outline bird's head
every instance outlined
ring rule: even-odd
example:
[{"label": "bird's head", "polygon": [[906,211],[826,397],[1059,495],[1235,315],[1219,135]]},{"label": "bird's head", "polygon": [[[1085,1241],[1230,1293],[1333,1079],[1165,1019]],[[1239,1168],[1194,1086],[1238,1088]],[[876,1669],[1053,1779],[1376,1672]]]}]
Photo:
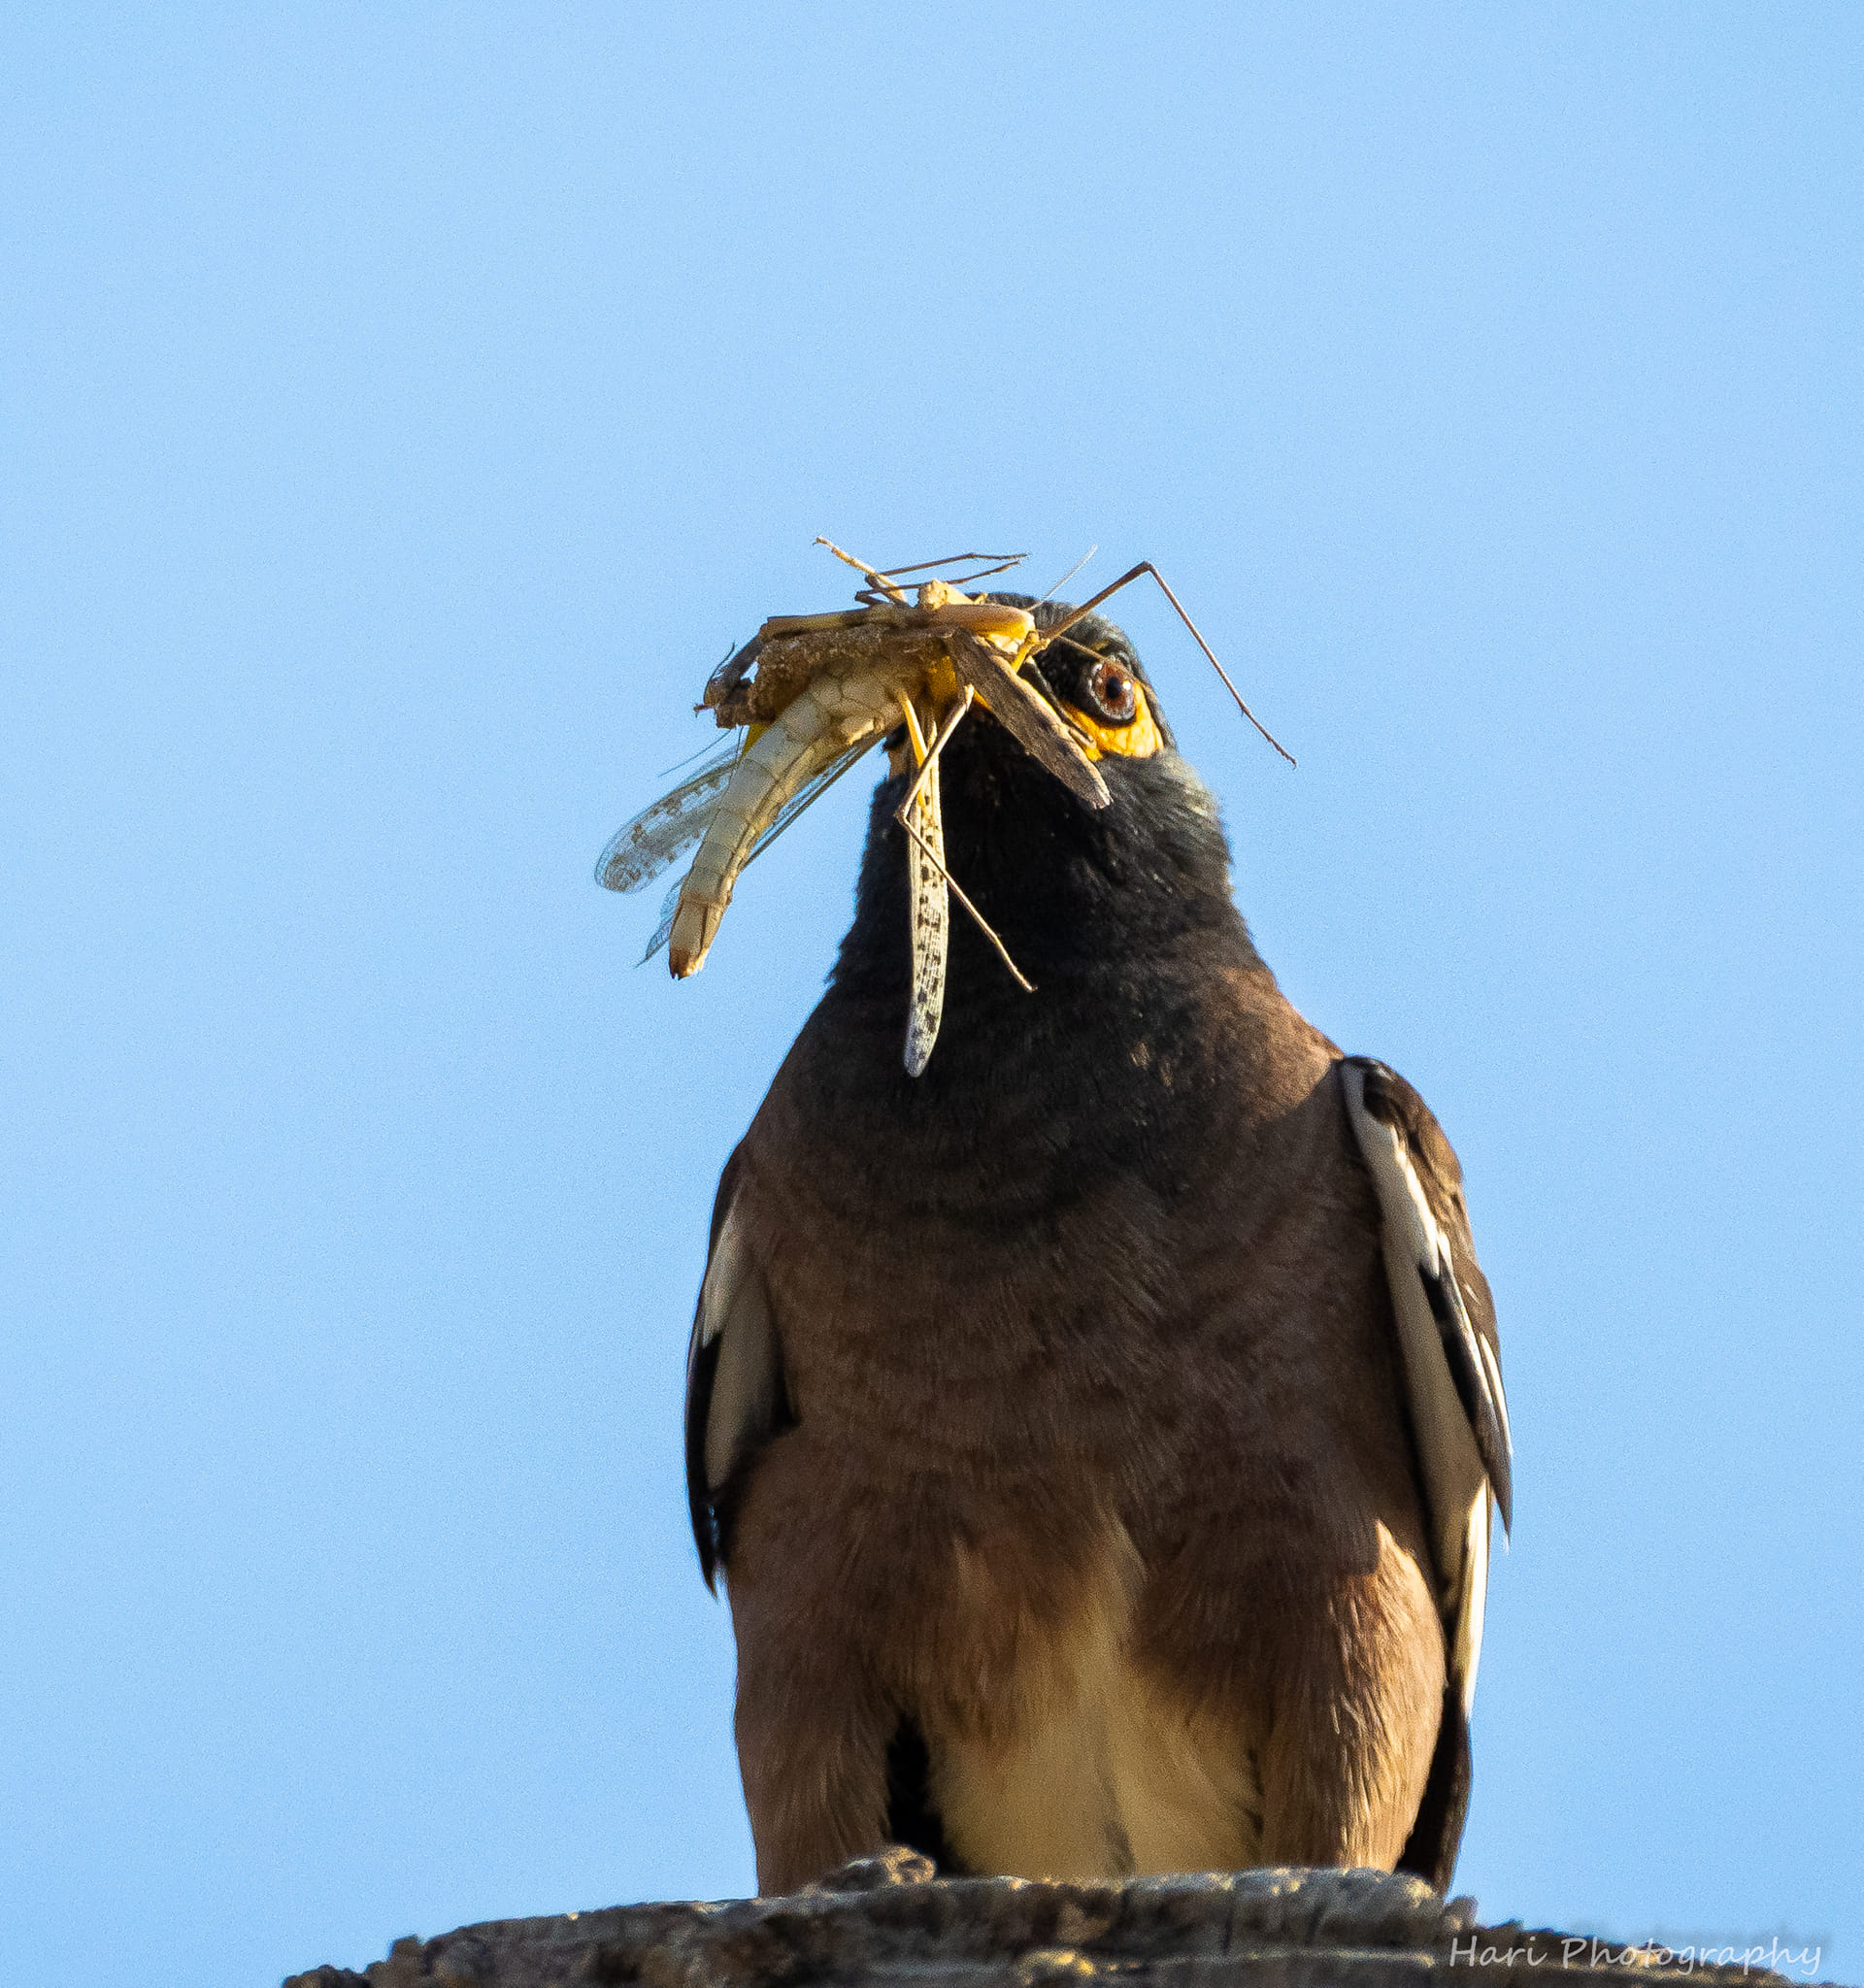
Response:
[{"label": "bird's head", "polygon": [[[968,716],[940,756],[943,845],[951,879],[1040,995],[1078,964],[1108,962],[1167,944],[1186,929],[1241,929],[1230,894],[1228,851],[1215,799],[1179,751],[1159,692],[1125,631],[1100,614],[1073,620],[1070,606],[1006,593],[992,598],[1030,613],[1038,633],[1068,624],[1024,663],[1019,679],[1066,729],[1072,753],[1094,777],[1096,792],[1034,754],[998,713],[1003,697]],[[911,967],[908,828],[895,817],[917,771],[914,745],[903,723],[886,736],[890,776],[875,792],[855,915],[835,974],[839,983],[897,987]],[[950,946],[953,982],[1019,999],[1007,968],[966,909],[953,905]]]},{"label": "bird's head", "polygon": [[[740,871],[826,785],[884,738],[892,776],[880,786],[855,925],[836,975],[847,985],[882,898],[906,899],[892,944],[865,948],[875,963],[903,948],[911,966],[906,1069],[917,1076],[937,1036],[948,963],[987,943],[1014,982],[1034,991],[1015,949],[1046,972],[1060,961],[1104,955],[1115,939],[1129,949],[1236,914],[1229,905],[1227,852],[1210,795],[1179,756],[1156,692],[1124,631],[1088,609],[1151,567],[1140,566],[1082,609],[1014,594],[967,594],[938,579],[919,584],[915,599],[874,570],[859,610],[773,619],[712,676],[703,705],[745,741],[642,813],[604,851],[597,878],[614,889],[635,888],[698,834],[699,849],[661,928],[676,977],[698,972],[718,930]],[[952,949],[951,923],[960,910],[976,933]]]},{"label": "bird's head", "polygon": [[1041,645],[1034,648],[1023,673],[1076,731],[1088,757],[1145,758],[1175,744],[1159,706],[1157,693],[1125,631],[1104,616],[1093,613],[1078,619],[1070,605],[1007,593],[989,596],[993,602],[1028,613]]}]

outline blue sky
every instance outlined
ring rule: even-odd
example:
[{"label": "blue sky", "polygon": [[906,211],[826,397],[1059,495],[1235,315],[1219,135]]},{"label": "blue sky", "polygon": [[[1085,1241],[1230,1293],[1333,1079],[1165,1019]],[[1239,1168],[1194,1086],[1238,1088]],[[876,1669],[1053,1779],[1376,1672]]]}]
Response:
[{"label": "blue sky", "polygon": [[1477,1792],[1458,1879],[1489,1914],[1639,1936],[1787,1934],[1864,1979],[1858,1259],[1860,243],[1864,17],[1849,6],[707,8],[204,7],[9,10],[0,44],[14,107],[0,155],[5,1091],[0,1691],[0,1970],[13,1979],[257,1981],[473,1919],[749,1889],[752,1872],[730,1742],[731,1640],[686,1539],[677,1430],[683,1346],[715,1175],[816,995],[849,911],[866,782],[848,781],[751,874],[700,979],[633,970],[656,909],[593,887],[595,851],[707,735],[688,710],[710,666],[765,615],[847,602],[817,531],[885,565],[980,545],[1027,547],[1038,591],[1097,543],[1083,584],[1156,559],[1300,769],[1248,734],[1163,604],[1134,592],[1124,614],[1230,824],[1240,902],[1291,998],[1337,1040],[1404,1070],[1456,1141],[1500,1312],[1517,1447],[1515,1545],[1495,1571],[1477,1720]]}]

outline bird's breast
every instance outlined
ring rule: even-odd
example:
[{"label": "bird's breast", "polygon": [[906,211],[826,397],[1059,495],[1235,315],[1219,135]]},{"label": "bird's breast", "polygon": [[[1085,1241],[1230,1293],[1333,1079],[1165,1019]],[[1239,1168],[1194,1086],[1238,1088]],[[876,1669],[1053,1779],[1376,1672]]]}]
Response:
[{"label": "bird's breast", "polygon": [[961,1472],[984,1500],[1079,1499],[1086,1487],[1125,1486],[1124,1506],[1177,1468],[1211,1407],[1194,1384],[1215,1333],[1229,1335],[1219,1365],[1232,1373],[1252,1337],[1284,1331],[1305,1250],[1337,1251],[1337,1237],[1288,1238],[1304,1172],[1323,1173],[1341,1151],[1337,1110],[1322,1091],[1328,1048],[1287,1007],[1266,972],[1215,972],[1193,951],[1143,962],[1114,959],[1023,996],[1013,989],[948,1033],[923,1078],[907,1077],[898,1061],[898,1014],[887,1001],[830,991],[800,1036],[747,1137],[736,1202],[768,1275],[792,1408],[889,1483]]},{"label": "bird's breast", "polygon": [[1181,1870],[1238,1868],[1253,1860],[1262,1828],[1255,1737],[1235,1718],[1203,1715],[1162,1677],[1147,1673],[1138,1655],[1147,1584],[1126,1529],[1109,1519],[1061,1607],[1045,1619],[1033,1616],[1010,1568],[992,1566],[988,1549],[954,1554],[942,1614],[943,1637],[995,1655],[995,1675],[981,1668],[979,1696],[932,1692],[925,1720],[931,1792],[947,1839],[967,1869],[1038,1877],[1090,1879]]}]

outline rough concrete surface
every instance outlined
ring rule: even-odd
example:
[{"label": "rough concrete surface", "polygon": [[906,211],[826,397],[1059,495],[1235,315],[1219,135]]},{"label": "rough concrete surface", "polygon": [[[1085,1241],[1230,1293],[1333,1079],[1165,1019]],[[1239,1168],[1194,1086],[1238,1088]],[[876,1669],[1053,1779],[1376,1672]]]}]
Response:
[{"label": "rough concrete surface", "polygon": [[[423,1941],[411,1936],[362,1972],[326,1966],[288,1977],[283,1988],[413,1988],[419,1983],[502,1988],[558,1988],[558,1984],[641,1984],[641,1988],[785,1988],[871,1980],[896,1988],[1033,1988],[1100,1982],[1111,1988],[1418,1988],[1466,1980],[1545,1988],[1599,1988],[1634,1969],[1673,1975],[1688,1971],[1678,1962],[1581,1937],[1478,1925],[1474,1900],[1445,1900],[1417,1879],[1370,1871],[1271,1869],[1100,1883],[935,1878],[930,1863],[910,1850],[856,1862],[795,1896],[716,1904],[647,1904],[542,1918],[486,1922]],[[1779,1988],[1783,1978],[1762,1970],[1694,1966],[1691,1978],[1712,1988]]]}]

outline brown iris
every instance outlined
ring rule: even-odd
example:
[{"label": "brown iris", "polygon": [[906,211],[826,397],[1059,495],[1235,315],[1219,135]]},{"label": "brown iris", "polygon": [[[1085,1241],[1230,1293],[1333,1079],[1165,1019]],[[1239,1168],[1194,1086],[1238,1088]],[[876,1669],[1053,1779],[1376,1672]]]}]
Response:
[{"label": "brown iris", "polygon": [[1131,673],[1118,663],[1104,659],[1095,663],[1086,678],[1087,690],[1095,708],[1104,718],[1116,723],[1129,722],[1139,710],[1137,685]]}]

